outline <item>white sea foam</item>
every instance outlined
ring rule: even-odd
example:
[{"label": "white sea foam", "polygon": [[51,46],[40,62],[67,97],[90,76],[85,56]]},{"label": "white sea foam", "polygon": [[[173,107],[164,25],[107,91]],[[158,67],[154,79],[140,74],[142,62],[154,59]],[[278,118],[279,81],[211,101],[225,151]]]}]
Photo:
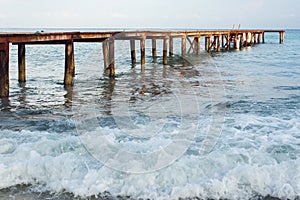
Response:
[{"label": "white sea foam", "polygon": [[[295,131],[300,124],[299,119],[281,120],[274,117],[259,117],[251,115],[240,114],[235,117],[235,122],[225,122],[226,130],[222,135],[214,151],[207,155],[201,156],[196,153],[188,151],[170,166],[151,173],[135,174],[120,172],[107,167],[96,160],[88,153],[77,136],[34,131],[24,131],[17,132],[9,130],[2,130],[0,141],[0,188],[5,188],[23,183],[36,185],[36,190],[58,192],[64,190],[80,196],[88,196],[107,191],[114,195],[129,195],[133,197],[141,197],[157,199],[174,199],[180,197],[191,197],[195,196],[217,198],[249,198],[257,194],[276,196],[282,198],[296,198],[300,193],[300,139]],[[110,129],[106,127],[101,130],[112,136],[111,138],[114,142],[121,142],[113,136],[114,131],[118,135],[118,129]],[[154,149],[168,140],[158,142],[156,139],[148,140],[146,145]],[[145,147],[134,141],[122,141],[124,146],[124,142],[128,142],[127,149],[132,145],[136,151],[140,148],[145,151]],[[190,149],[200,149],[201,141],[193,143]]]}]

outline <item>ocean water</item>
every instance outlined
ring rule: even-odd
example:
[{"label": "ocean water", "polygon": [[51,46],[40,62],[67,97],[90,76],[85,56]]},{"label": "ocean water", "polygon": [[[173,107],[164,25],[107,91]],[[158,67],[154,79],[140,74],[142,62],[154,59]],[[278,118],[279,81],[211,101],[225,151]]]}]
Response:
[{"label": "ocean water", "polygon": [[[146,64],[142,70],[139,61],[135,67],[131,67],[129,41],[116,41],[116,79],[111,79],[103,74],[102,43],[75,43],[76,74],[73,87],[63,88],[64,62],[64,45],[27,45],[26,53],[27,82],[23,86],[17,83],[17,47],[12,45],[10,49],[10,98],[0,100],[0,199],[31,199],[48,198],[59,199],[82,198],[121,198],[177,199],[181,198],[246,199],[260,199],[269,196],[285,199],[299,199],[300,187],[300,30],[287,30],[284,44],[279,44],[279,34],[266,33],[266,43],[257,45],[240,50],[206,53],[201,45],[201,56],[191,55],[184,58],[180,57],[180,40],[175,40],[174,56],[169,59],[169,65],[162,65],[162,42],[158,41],[158,58],[151,58],[151,41],[146,42]],[[137,41],[136,46],[138,51],[139,45]]]}]

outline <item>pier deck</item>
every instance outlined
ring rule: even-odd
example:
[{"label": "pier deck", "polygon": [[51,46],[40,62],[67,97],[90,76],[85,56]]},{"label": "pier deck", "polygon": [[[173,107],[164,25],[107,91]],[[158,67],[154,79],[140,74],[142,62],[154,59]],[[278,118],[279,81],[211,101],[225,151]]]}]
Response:
[{"label": "pier deck", "polygon": [[[200,42],[201,38],[205,38],[205,49],[207,52],[224,50],[237,49],[256,44],[265,42],[265,33],[271,32],[275,32],[279,33],[279,43],[284,43],[284,30],[191,30],[187,31],[114,31],[92,32],[56,32],[12,33],[10,32],[0,33],[0,97],[9,97],[9,44],[18,45],[18,61],[19,83],[26,83],[25,45],[31,44],[61,44],[65,45],[65,69],[64,82],[65,86],[73,84],[73,78],[75,74],[74,51],[74,42],[101,42],[103,45],[103,55],[105,72],[111,76],[115,76],[114,57],[114,40],[129,40],[130,42],[132,64],[136,64],[136,53],[135,44],[136,40],[140,40],[141,62],[142,67],[145,63],[145,40],[152,40],[152,55],[157,57],[156,44],[157,39],[163,40],[163,64],[168,64],[168,50],[169,56],[173,56],[173,46],[174,48],[173,38],[181,38],[181,53],[183,57],[190,53],[194,53],[200,56]],[[189,44],[189,48],[187,50],[187,44]]]}]

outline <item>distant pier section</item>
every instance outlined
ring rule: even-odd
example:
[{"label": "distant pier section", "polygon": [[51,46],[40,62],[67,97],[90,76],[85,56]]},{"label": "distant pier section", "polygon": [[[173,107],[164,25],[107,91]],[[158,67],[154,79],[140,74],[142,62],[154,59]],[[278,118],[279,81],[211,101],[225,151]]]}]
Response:
[{"label": "distant pier section", "polygon": [[128,40],[131,53],[131,61],[134,66],[137,60],[136,55],[136,41],[140,42],[140,62],[143,68],[145,63],[146,53],[145,48],[146,40],[152,40],[152,56],[157,57],[156,40],[163,40],[163,64],[168,65],[168,57],[173,55],[174,42],[173,39],[177,38],[181,39],[181,53],[183,57],[192,53],[200,56],[200,41],[204,38],[204,48],[206,52],[237,49],[265,42],[265,33],[271,32],[275,32],[279,33],[279,43],[283,43],[285,30],[191,30],[189,31],[129,31],[83,32],[46,32],[24,33],[0,33],[0,97],[9,97],[9,44],[18,45],[18,80],[21,84],[26,82],[26,61],[25,59],[26,45],[36,45],[58,44],[65,45],[65,64],[64,85],[68,86],[73,84],[73,78],[75,75],[74,50],[74,42],[102,42],[102,47],[105,72],[111,77],[115,77],[115,64],[114,59],[115,49],[114,40]]}]

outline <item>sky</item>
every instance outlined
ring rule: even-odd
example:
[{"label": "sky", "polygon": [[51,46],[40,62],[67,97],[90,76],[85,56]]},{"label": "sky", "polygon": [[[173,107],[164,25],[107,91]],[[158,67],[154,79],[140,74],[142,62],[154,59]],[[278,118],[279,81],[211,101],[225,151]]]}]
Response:
[{"label": "sky", "polygon": [[240,23],[242,28],[300,28],[300,0],[0,0],[0,28],[125,28],[195,28],[199,29],[216,28],[224,28],[231,29],[234,23],[236,28]]}]

